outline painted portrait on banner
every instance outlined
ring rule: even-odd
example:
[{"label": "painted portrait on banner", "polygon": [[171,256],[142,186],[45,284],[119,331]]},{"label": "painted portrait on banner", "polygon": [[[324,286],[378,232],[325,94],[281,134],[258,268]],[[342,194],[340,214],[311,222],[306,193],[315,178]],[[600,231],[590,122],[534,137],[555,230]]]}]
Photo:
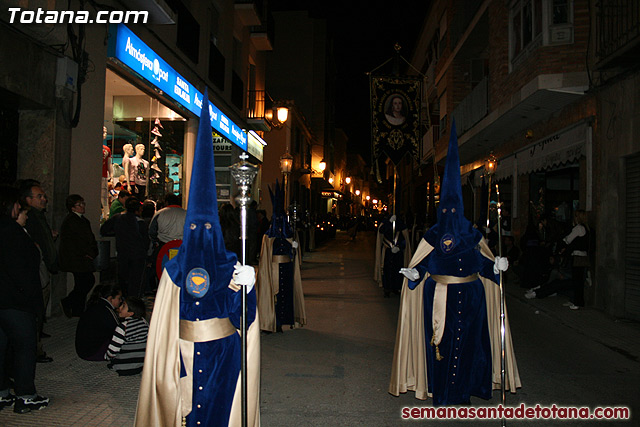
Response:
[{"label": "painted portrait on banner", "polygon": [[405,122],[407,114],[407,103],[403,96],[397,93],[394,93],[387,97],[385,104],[385,116],[387,120],[391,125],[396,126],[400,126]]},{"label": "painted portrait on banner", "polygon": [[420,139],[420,103],[422,79],[417,78],[403,77],[371,76],[372,138],[372,146],[373,156],[377,159],[385,154],[395,164],[399,163],[405,155],[416,156]]}]

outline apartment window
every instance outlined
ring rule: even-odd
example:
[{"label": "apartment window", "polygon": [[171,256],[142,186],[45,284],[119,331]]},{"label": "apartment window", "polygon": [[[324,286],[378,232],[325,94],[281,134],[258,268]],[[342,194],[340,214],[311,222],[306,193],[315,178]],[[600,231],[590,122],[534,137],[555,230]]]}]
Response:
[{"label": "apartment window", "polygon": [[222,91],[224,90],[225,72],[225,58],[217,47],[213,42],[210,42],[209,65],[209,78],[213,83],[216,87]]},{"label": "apartment window", "polygon": [[187,57],[195,63],[198,63],[199,59],[199,48],[200,28],[199,24],[191,13],[184,5],[180,4],[177,22],[177,45]]},{"label": "apartment window", "polygon": [[568,0],[553,0],[552,10],[553,12],[553,24],[565,24],[569,23],[569,4]]},{"label": "apartment window", "polygon": [[572,20],[573,0],[515,0],[511,2],[509,26],[510,39],[510,67],[516,66],[533,51],[542,45],[573,44],[573,31]]},{"label": "apartment window", "polygon": [[244,85],[242,79],[236,71],[232,71],[231,99],[233,104],[241,111],[243,107],[244,91]]},{"label": "apartment window", "polygon": [[211,12],[210,36],[211,42],[218,46],[219,28],[219,23],[220,15],[218,10],[214,7],[212,7]]}]

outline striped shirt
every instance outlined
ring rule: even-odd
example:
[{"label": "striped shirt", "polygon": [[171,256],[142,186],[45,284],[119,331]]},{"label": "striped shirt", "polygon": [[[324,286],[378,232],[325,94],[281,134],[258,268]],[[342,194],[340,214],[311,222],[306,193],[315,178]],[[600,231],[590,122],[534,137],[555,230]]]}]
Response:
[{"label": "striped shirt", "polygon": [[108,367],[116,371],[120,375],[134,375],[141,372],[143,366],[149,326],[147,322],[144,318],[136,318],[128,317],[116,328],[110,344],[109,344],[105,358],[110,361]]}]

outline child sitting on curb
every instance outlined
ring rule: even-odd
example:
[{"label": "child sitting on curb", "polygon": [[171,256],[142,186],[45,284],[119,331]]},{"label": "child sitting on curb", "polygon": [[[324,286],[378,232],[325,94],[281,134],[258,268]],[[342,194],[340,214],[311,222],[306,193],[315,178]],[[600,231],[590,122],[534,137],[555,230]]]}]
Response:
[{"label": "child sitting on curb", "polygon": [[127,297],[120,307],[119,312],[120,318],[123,319],[121,325],[116,328],[105,357],[109,361],[108,368],[114,370],[121,376],[138,374],[142,372],[145,354],[149,325],[145,318],[145,304],[140,298],[134,297]]}]

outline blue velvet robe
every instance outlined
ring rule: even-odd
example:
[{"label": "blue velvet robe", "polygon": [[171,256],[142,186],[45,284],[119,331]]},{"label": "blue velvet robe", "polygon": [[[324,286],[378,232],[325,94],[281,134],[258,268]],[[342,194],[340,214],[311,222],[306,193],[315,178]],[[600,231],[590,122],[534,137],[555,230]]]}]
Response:
[{"label": "blue velvet robe", "polygon": [[[442,360],[436,360],[435,346],[429,344],[433,335],[432,317],[436,282],[430,277],[425,281],[424,300],[424,312],[426,353],[428,376],[428,391],[433,394],[433,401],[435,406],[470,403],[470,395],[488,399],[492,396],[492,361],[484,287],[479,279],[467,283],[447,285],[447,299],[445,327],[439,349]],[[408,281],[409,288],[414,289],[420,282],[425,274],[464,277],[477,273],[496,282],[500,279],[493,272],[493,261],[483,256],[477,246],[465,251],[447,255],[435,249],[425,257],[416,268],[420,274],[418,281]]]},{"label": "blue velvet robe", "polygon": [[279,263],[279,289],[276,297],[275,308],[276,326],[287,325],[295,325],[294,304],[294,262],[296,262],[294,256],[295,253],[290,242],[286,238],[276,237],[273,242],[273,256],[284,255],[290,257],[291,261]]}]

